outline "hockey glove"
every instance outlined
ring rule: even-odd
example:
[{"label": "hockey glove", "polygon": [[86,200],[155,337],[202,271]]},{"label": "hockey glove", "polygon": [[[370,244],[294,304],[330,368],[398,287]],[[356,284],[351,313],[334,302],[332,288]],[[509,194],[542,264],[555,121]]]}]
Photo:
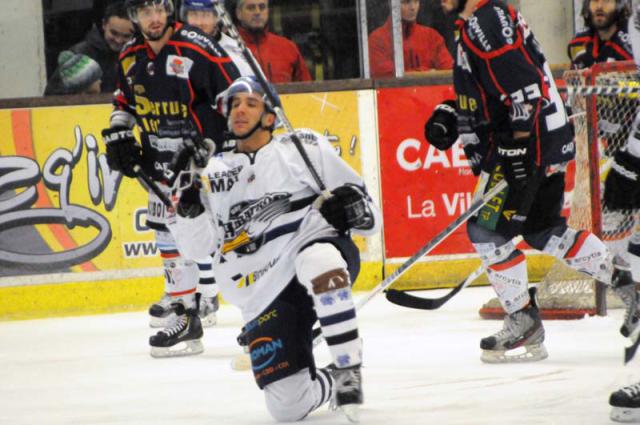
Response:
[{"label": "hockey glove", "polygon": [[606,178],[605,184],[604,201],[606,207],[614,210],[619,209],[634,209],[640,207],[640,182],[639,178],[640,170],[640,158],[635,157],[625,150],[621,150],[616,153],[612,167]]},{"label": "hockey glove", "polygon": [[512,189],[523,189],[527,184],[533,173],[534,163],[531,154],[531,137],[516,138],[516,139],[504,134],[499,134],[496,136],[497,144],[497,152],[499,160],[502,165],[505,174],[505,178]]},{"label": "hockey glove", "polygon": [[454,101],[449,100],[436,106],[431,116],[425,124],[424,132],[426,140],[439,150],[446,151],[454,144],[458,137],[456,105]]},{"label": "hockey glove", "polygon": [[204,211],[204,207],[201,201],[199,183],[194,181],[194,184],[182,192],[178,204],[176,211],[180,216],[187,218],[194,218],[200,215]]},{"label": "hockey glove", "polygon": [[119,171],[128,177],[136,177],[136,173],[133,166],[142,164],[142,151],[141,146],[137,143],[132,130],[125,127],[119,126],[102,130],[102,136],[106,146],[107,161],[110,168],[115,171]]},{"label": "hockey glove", "polygon": [[365,230],[370,229],[373,225],[373,215],[367,201],[367,195],[358,186],[347,184],[335,189],[331,192],[332,196],[325,200],[322,204],[319,210],[327,222],[342,234],[353,228]]}]

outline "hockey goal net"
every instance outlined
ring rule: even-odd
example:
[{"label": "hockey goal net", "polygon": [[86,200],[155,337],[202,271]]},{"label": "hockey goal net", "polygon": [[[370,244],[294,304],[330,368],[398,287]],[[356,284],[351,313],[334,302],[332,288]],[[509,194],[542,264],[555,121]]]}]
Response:
[{"label": "hockey goal net", "polygon": [[[628,135],[631,130],[638,103],[638,89],[640,85],[635,64],[631,61],[598,64],[586,70],[564,72],[561,88],[576,132],[576,159],[569,165],[566,175],[565,204],[564,211],[570,226],[576,229],[588,229],[603,239],[612,253],[624,256],[628,239],[634,229],[638,211],[608,211],[601,202],[604,182],[615,152],[626,145]],[[543,319],[578,319],[586,315],[605,314],[607,305],[614,307],[619,304],[617,298],[604,289],[604,285],[574,271],[556,259],[538,286],[537,297]],[[505,314],[495,297],[480,309],[480,315],[485,318],[501,318]]]}]

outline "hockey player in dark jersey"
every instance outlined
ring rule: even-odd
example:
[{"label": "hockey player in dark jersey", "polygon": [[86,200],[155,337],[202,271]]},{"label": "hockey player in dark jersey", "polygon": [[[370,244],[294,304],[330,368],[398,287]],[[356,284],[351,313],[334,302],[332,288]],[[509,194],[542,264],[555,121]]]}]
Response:
[{"label": "hockey player in dark jersey", "polygon": [[[206,35],[196,28],[172,22],[173,5],[171,0],[127,0],[125,4],[132,21],[138,26],[140,33],[124,47],[119,60],[118,81],[109,128],[103,131],[109,166],[129,177],[137,177],[139,166],[166,194],[171,193],[167,183],[168,171],[178,152],[187,147],[197,146],[201,156],[208,156],[206,150],[213,150],[207,139],[220,143],[226,126],[224,118],[213,109],[216,97],[238,76],[238,71],[224,51]],[[176,324],[150,338],[152,356],[187,355],[202,352],[201,338],[202,330],[198,316],[195,295],[198,278],[198,268],[195,263],[182,257],[165,225],[167,218],[171,213],[157,195],[150,191],[146,224],[156,232],[156,241],[164,263],[166,296],[165,301],[149,309],[152,316],[162,316],[171,311],[177,315]],[[132,130],[136,124],[140,130],[141,144],[137,143]]]},{"label": "hockey player in dark jersey", "polygon": [[584,0],[581,13],[585,23],[586,30],[575,35],[568,45],[568,53],[573,69],[582,69],[591,67],[593,64],[602,62],[632,60],[632,55],[627,28],[627,23],[630,8],[628,0]]},{"label": "hockey player in dark jersey", "polygon": [[[442,6],[446,13],[458,13],[454,78],[456,102],[438,106],[425,126],[425,137],[438,149],[447,150],[459,137],[474,173],[487,178],[485,190],[505,178],[510,186],[485,206],[467,225],[470,240],[486,266],[489,279],[506,313],[503,329],[494,335],[481,339],[482,360],[488,362],[529,361],[541,360],[547,357],[544,341],[544,330],[532,292],[527,290],[528,279],[525,255],[512,243],[512,238],[521,233],[530,246],[561,259],[573,268],[611,285],[617,293],[635,290],[628,272],[614,270],[605,245],[592,233],[569,228],[560,213],[563,202],[565,169],[568,162],[573,159],[575,149],[571,127],[541,48],[520,13],[499,0],[442,0]],[[628,336],[637,323],[625,322],[621,331]],[[524,346],[524,353],[514,354],[512,350]]]}]

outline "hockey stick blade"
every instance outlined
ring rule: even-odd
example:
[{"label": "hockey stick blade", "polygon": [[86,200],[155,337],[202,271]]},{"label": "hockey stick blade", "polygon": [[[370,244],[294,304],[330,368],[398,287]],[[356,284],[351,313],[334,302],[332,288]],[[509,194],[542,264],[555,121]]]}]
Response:
[{"label": "hockey stick blade", "polygon": [[439,308],[464,288],[468,286],[480,276],[485,270],[484,266],[481,266],[475,270],[464,280],[457,285],[449,292],[444,296],[437,298],[424,298],[412,295],[406,292],[392,289],[387,290],[385,295],[388,301],[398,305],[410,308],[428,310],[434,310]]}]

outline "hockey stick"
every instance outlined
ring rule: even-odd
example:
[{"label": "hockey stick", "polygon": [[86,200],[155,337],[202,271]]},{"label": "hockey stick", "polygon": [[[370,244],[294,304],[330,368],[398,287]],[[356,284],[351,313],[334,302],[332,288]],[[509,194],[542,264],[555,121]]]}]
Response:
[{"label": "hockey stick", "polygon": [[585,86],[581,87],[575,86],[566,86],[566,88],[559,88],[560,92],[566,91],[570,95],[582,95],[587,96],[591,95],[612,96],[620,95],[629,96],[640,94],[640,86],[623,87],[605,86]]},{"label": "hockey stick", "polygon": [[169,198],[158,186],[155,181],[150,178],[144,171],[140,165],[137,164],[133,166],[133,170],[140,179],[142,179],[152,192],[154,192],[162,202],[167,208],[173,208],[173,204]]},{"label": "hockey stick", "polygon": [[[470,285],[472,283],[486,271],[486,266],[483,264],[476,269],[464,280],[457,285],[449,292],[442,297],[434,298],[424,298],[412,295],[406,292],[393,289],[387,290],[385,295],[387,300],[395,304],[409,308],[429,310],[434,310],[439,308],[447,302],[463,289]],[[516,245],[523,239],[517,236],[514,240],[514,244]]]},{"label": "hockey stick", "polygon": [[[501,180],[491,189],[480,197],[470,205],[469,209],[432,239],[416,253],[366,295],[357,302],[355,306],[356,311],[360,311],[371,299],[391,285],[420,259],[431,251],[459,227],[467,221],[483,207],[503,190],[507,188],[507,184],[505,180]],[[250,367],[250,361],[247,354],[243,354],[232,359],[232,368],[235,370],[248,370]],[[313,338],[313,348],[319,345],[324,339],[323,334],[319,333]]]},{"label": "hockey stick", "polygon": [[294,129],[284,113],[283,109],[279,106],[275,96],[268,83],[265,75],[254,57],[250,52],[243,41],[237,29],[231,20],[222,2],[214,2],[213,6],[219,18],[227,29],[229,35],[237,42],[242,54],[254,73],[256,78],[264,91],[279,120],[283,123],[286,129],[291,135],[291,139],[325,199],[331,196],[329,192],[317,171],[311,162],[300,140],[296,134]]}]

